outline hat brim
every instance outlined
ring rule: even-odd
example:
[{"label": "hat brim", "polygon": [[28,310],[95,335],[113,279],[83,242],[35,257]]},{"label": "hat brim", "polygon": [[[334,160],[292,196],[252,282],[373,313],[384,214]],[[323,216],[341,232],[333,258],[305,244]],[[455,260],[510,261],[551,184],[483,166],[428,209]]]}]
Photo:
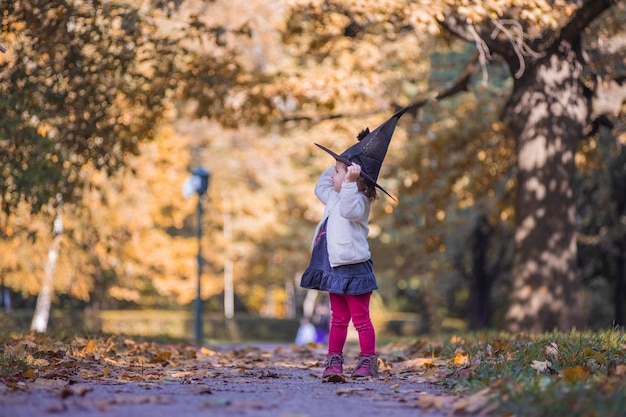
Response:
[{"label": "hat brim", "polygon": [[[315,143],[315,145],[328,153],[332,156],[338,161],[339,161],[349,166],[353,163],[346,158],[336,153],[322,145]],[[366,173],[362,169],[360,175],[375,185],[375,187],[379,189],[393,200],[398,201],[381,186]]]}]

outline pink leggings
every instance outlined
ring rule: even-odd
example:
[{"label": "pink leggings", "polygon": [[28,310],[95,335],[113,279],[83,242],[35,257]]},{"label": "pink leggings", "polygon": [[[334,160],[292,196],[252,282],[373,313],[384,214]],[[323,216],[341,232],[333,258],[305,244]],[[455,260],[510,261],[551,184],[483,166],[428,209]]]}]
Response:
[{"label": "pink leggings", "polygon": [[375,331],[370,318],[369,307],[370,298],[373,292],[369,292],[364,294],[356,295],[339,294],[329,293],[330,305],[332,314],[329,338],[328,354],[342,354],[347,335],[349,322],[352,319],[354,326],[358,333],[360,346],[360,356],[375,355]]}]

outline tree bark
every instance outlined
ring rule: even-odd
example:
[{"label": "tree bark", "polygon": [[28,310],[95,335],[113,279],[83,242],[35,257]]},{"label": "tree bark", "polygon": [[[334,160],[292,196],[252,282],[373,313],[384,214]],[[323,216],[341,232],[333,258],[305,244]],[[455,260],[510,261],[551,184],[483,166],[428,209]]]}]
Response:
[{"label": "tree bark", "polygon": [[612,228],[615,235],[610,245],[614,245],[614,250],[608,252],[614,267],[614,326],[623,326],[626,322],[625,311],[626,289],[626,145],[619,145],[619,152],[609,167],[610,172],[611,198],[614,203],[613,223]]},{"label": "tree bark", "polygon": [[493,278],[487,270],[487,253],[493,229],[488,220],[485,214],[479,216],[472,235],[472,244],[471,248],[472,258],[472,271],[470,291],[470,303],[469,326],[470,330],[479,330],[489,327],[491,320],[491,308],[490,295]]},{"label": "tree bark", "polygon": [[[624,310],[624,300],[626,296],[626,257],[623,253],[617,255],[615,261],[615,282],[613,299],[614,303],[614,320],[613,325],[616,326],[623,327],[625,323]],[[623,250],[626,250],[626,243],[621,245]]]},{"label": "tree bark", "polygon": [[580,7],[567,24],[558,30],[535,28],[542,33],[529,38],[528,44],[533,53],[522,53],[520,43],[499,38],[488,28],[482,27],[480,33],[465,21],[453,15],[448,16],[440,23],[448,30],[469,42],[476,42],[476,34],[489,51],[503,57],[516,78],[512,94],[502,115],[517,141],[517,188],[515,250],[511,275],[512,287],[511,298],[505,320],[507,331],[545,332],[557,328],[564,330],[579,326],[581,322],[580,304],[578,290],[580,286],[576,261],[577,256],[575,214],[575,159],[576,146],[591,118],[591,101],[581,81],[584,62],[581,47],[581,32],[602,13],[613,5],[614,0],[583,0]]},{"label": "tree bark", "polygon": [[512,271],[512,291],[505,324],[509,331],[545,332],[555,329],[568,330],[581,324],[578,290],[580,286],[576,263],[577,249],[575,234],[575,155],[577,144],[589,117],[589,103],[580,80],[583,64],[577,41],[573,44],[565,41],[557,44],[531,67],[516,81],[512,95],[505,109],[504,118],[516,138],[518,147],[515,252]]}]

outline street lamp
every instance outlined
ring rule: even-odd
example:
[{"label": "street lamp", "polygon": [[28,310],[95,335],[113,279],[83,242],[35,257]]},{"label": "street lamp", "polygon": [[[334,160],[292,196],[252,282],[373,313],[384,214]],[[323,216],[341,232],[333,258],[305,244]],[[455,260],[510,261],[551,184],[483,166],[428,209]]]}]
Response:
[{"label": "street lamp", "polygon": [[201,286],[201,281],[203,260],[201,247],[202,237],[202,197],[207,191],[210,177],[210,173],[202,167],[198,166],[191,171],[192,175],[188,177],[183,186],[183,194],[187,199],[196,194],[198,195],[197,204],[197,238],[198,242],[197,261],[197,290],[195,304],[195,322],[194,324],[196,344],[200,345],[202,342],[202,309]]}]

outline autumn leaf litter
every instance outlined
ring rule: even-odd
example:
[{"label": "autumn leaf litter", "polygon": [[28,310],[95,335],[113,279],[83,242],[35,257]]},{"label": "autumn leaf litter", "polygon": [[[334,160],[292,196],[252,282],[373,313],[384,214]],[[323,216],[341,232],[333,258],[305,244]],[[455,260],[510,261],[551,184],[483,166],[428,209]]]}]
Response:
[{"label": "autumn leaf litter", "polygon": [[[195,346],[183,344],[161,344],[139,341],[118,336],[100,339],[75,338],[61,341],[41,336],[30,335],[5,342],[3,349],[3,375],[0,381],[0,417],[21,417],[49,413],[79,416],[95,413],[158,417],[162,415],[196,415],[204,410],[210,410],[212,415],[302,416],[331,415],[340,409],[346,417],[381,412],[390,417],[412,415],[418,410],[425,416],[433,417],[486,410],[488,398],[485,392],[465,397],[448,393],[440,382],[451,374],[471,366],[461,355],[451,361],[425,357],[407,357],[406,353],[391,346],[381,352],[379,361],[381,379],[360,381],[348,379],[344,384],[322,383],[320,378],[326,347],[313,344],[302,346],[278,344]],[[350,372],[351,360],[356,361],[356,346],[346,353],[346,374]]]}]

